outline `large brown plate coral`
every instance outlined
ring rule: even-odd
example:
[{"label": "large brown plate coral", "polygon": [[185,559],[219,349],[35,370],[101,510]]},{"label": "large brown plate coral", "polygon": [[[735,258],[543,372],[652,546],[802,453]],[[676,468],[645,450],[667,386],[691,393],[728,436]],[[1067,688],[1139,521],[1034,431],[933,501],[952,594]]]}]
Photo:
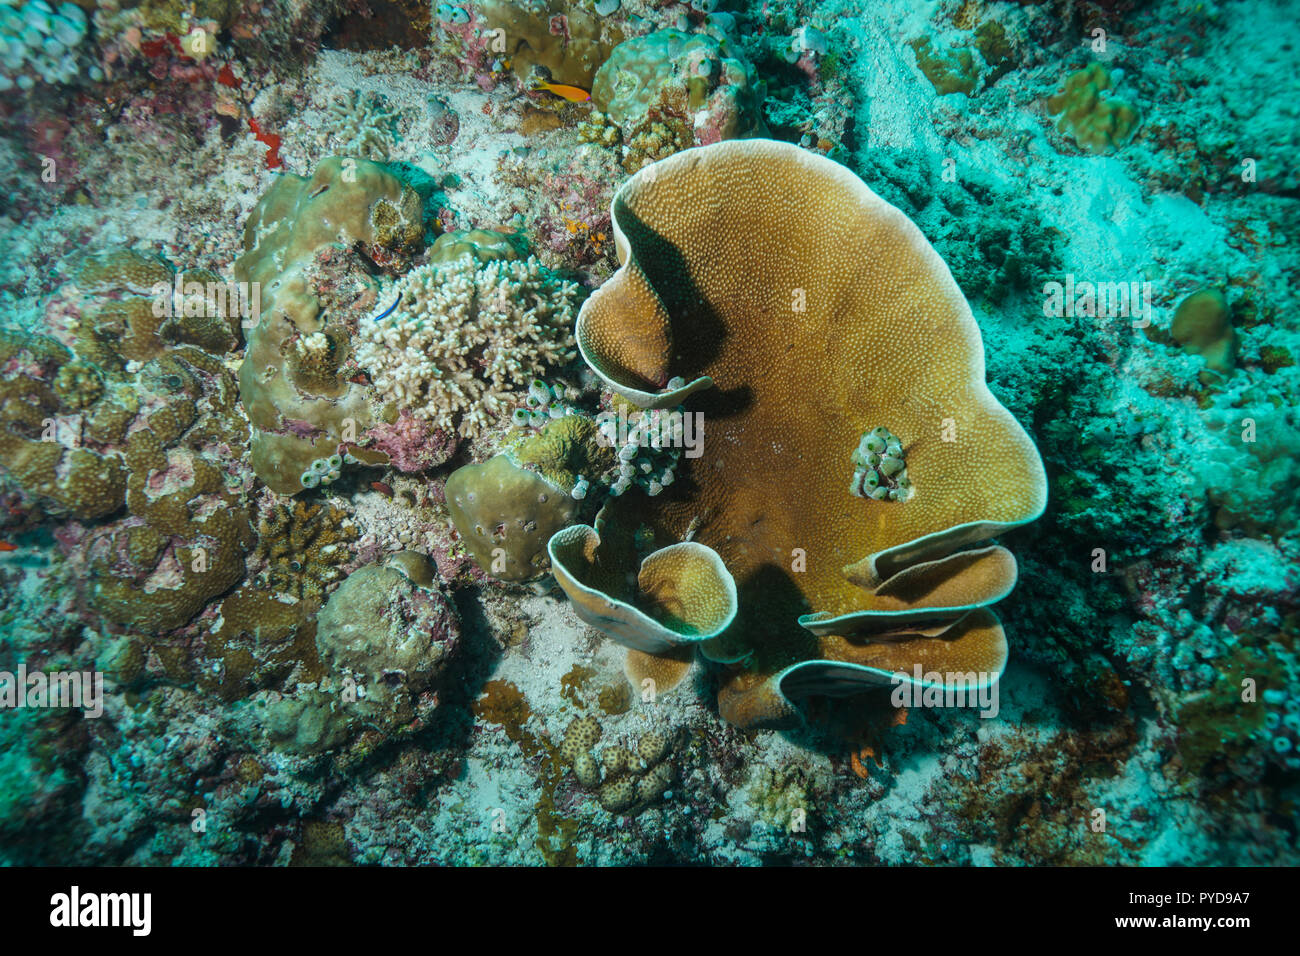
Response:
[{"label": "large brown plate coral", "polygon": [[[741,727],[777,722],[794,715],[793,698],[820,693],[851,693],[889,682],[898,671],[922,686],[952,685],[953,675],[969,674],[982,686],[999,679],[1008,653],[1002,627],[986,606],[1006,595],[1016,580],[1016,561],[998,545],[968,549],[1041,514],[1047,493],[1044,472],[1032,440],[987,389],[979,328],[946,265],[913,224],[847,169],[816,154],[770,140],[744,140],[688,150],[638,172],[615,195],[612,221],[621,268],[582,308],[575,333],[584,359],[608,385],[641,407],[685,408],[705,418],[704,450],[672,488],[656,498],[626,495],[607,506],[593,529],[578,525],[558,533],[549,547],[558,579],[583,616],[625,642],[671,654],[694,642],[713,660],[730,663],[718,700],[722,716]],[[726,571],[707,561],[682,562],[678,587],[637,587],[637,563],[653,550],[688,540],[718,553]],[[714,612],[725,605],[730,572],[739,603],[729,628]],[[647,616],[665,625],[630,641],[625,632]],[[710,609],[705,622],[690,621],[691,607]]]}]

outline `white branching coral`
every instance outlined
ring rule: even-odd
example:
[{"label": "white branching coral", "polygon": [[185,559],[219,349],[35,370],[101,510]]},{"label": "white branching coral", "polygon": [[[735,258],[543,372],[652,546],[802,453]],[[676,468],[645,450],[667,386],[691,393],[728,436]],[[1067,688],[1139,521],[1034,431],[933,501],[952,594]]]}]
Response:
[{"label": "white branching coral", "polygon": [[321,146],[338,155],[349,155],[377,161],[386,161],[397,142],[397,125],[400,119],[400,111],[389,108],[387,99],[379,93],[363,94],[356,90],[338,91],[329,100],[327,122],[318,139]]},{"label": "white branching coral", "polygon": [[384,399],[442,428],[455,429],[464,437],[474,437],[511,414],[525,399],[529,382],[545,369],[574,358],[572,329],[580,287],[551,274],[532,257],[522,261],[493,261],[482,265],[468,254],[449,263],[430,264],[412,271],[396,284],[401,303],[391,314],[360,323],[356,361],[370,373],[375,388]]}]

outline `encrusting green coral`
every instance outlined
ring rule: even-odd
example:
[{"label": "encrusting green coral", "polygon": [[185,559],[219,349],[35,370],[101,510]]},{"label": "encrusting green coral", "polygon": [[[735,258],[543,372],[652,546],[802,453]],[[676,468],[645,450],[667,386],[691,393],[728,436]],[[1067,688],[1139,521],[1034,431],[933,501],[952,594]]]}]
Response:
[{"label": "encrusting green coral", "polygon": [[563,0],[480,0],[481,22],[488,30],[501,30],[506,42],[505,56],[516,75],[523,81],[537,75],[556,83],[588,87],[594,75],[613,47],[622,40],[622,32],[616,26],[608,24],[593,11]]},{"label": "encrusting green coral", "polygon": [[586,490],[586,478],[598,476],[614,466],[614,451],[600,443],[596,423],[582,415],[572,414],[551,421],[540,432],[526,435],[486,463],[463,466],[449,477],[445,491],[447,506],[454,527],[479,567],[496,578],[514,581],[529,580],[548,569],[547,541],[554,533],[576,521]]},{"label": "encrusting green coral", "polygon": [[437,587],[427,558],[413,552],[402,552],[357,570],[334,592],[316,619],[314,649],[322,665],[312,686],[297,686],[289,696],[260,695],[253,703],[262,709],[258,719],[268,743],[280,751],[314,757],[332,752],[335,768],[346,771],[380,747],[422,730],[439,705],[438,686],[452,659],[460,637],[459,619],[448,597]]},{"label": "encrusting green coral", "polygon": [[1140,114],[1136,106],[1109,95],[1118,72],[1110,73],[1100,63],[1093,63],[1068,77],[1061,91],[1047,100],[1048,113],[1062,116],[1057,124],[1057,131],[1072,136],[1078,145],[1095,154],[1105,153],[1119,148],[1130,138],[1140,122]]},{"label": "encrusting green coral", "polygon": [[974,92],[979,78],[979,69],[969,49],[959,48],[946,51],[936,51],[929,37],[921,37],[907,44],[914,50],[918,66],[940,95],[959,93],[970,95]]},{"label": "encrusting green coral", "polygon": [[429,263],[446,264],[452,263],[466,255],[470,255],[481,264],[499,260],[516,260],[520,258],[520,253],[506,233],[483,229],[452,230],[438,237],[430,248],[427,257]]},{"label": "encrusting green coral", "polygon": [[[277,493],[292,494],[304,488],[301,478],[315,461],[337,454],[342,445],[360,440],[366,428],[382,420],[371,389],[355,378],[352,356],[355,322],[376,308],[379,287],[368,266],[352,250],[360,250],[369,263],[397,271],[405,267],[422,243],[425,231],[420,195],[377,163],[336,157],[324,160],[310,178],[285,174],[264,195],[245,224],[244,253],[234,264],[236,279],[260,284],[261,315],[249,333],[246,355],[240,370],[240,394],[254,429],[251,463],[258,476]],[[362,460],[386,462],[384,455],[351,446],[350,451]]]}]

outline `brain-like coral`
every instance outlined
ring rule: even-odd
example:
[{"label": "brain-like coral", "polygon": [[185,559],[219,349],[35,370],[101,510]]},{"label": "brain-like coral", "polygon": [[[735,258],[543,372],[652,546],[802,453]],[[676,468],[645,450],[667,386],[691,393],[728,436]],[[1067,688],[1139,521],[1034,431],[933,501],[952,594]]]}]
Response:
[{"label": "brain-like coral", "polygon": [[248,580],[216,605],[215,621],[205,637],[205,652],[209,665],[201,676],[200,686],[233,701],[260,687],[281,687],[320,676],[321,668],[314,645],[315,617],[353,555],[353,544],[358,536],[355,524],[333,504],[269,498],[255,524],[257,542],[247,560]]},{"label": "brain-like coral", "polygon": [[615,742],[606,744],[597,758],[591,751],[603,733],[595,717],[588,715],[573,720],[566,729],[560,748],[560,755],[568,764],[576,781],[585,790],[594,791],[601,806],[611,813],[635,816],[662,798],[674,779],[675,769],[671,760],[673,739],[661,731],[650,731],[642,735],[631,748]]},{"label": "brain-like coral", "polygon": [[575,521],[586,493],[585,481],[613,466],[613,451],[598,440],[596,423],[582,415],[572,414],[551,421],[541,432],[525,436],[485,463],[463,466],[449,477],[445,492],[450,519],[469,552],[483,570],[502,580],[524,581],[546,571],[548,562],[546,547],[551,535]]},{"label": "brain-like coral", "polygon": [[[246,356],[240,370],[240,394],[254,428],[251,462],[259,478],[277,493],[291,494],[305,487],[302,478],[316,461],[328,459],[345,443],[358,441],[365,429],[380,420],[369,386],[357,381],[352,342],[360,316],[376,309],[379,291],[372,266],[402,269],[424,238],[423,209],[419,195],[376,163],[335,157],[323,161],[310,178],[285,174],[265,194],[245,224],[245,252],[234,265],[237,280],[256,284],[260,294],[260,318],[248,333]],[[364,450],[352,450],[365,460]]]},{"label": "brain-like coral", "polygon": [[148,417],[149,427],[132,432],[125,448],[128,518],[92,534],[86,553],[93,573],[92,603],[107,618],[155,634],[181,626],[193,618],[209,601],[231,588],[244,576],[246,554],[252,543],[252,531],[220,464],[210,459],[210,446],[194,433],[193,406],[200,389],[194,371],[179,362],[161,361],[146,367],[145,375],[156,380],[151,395],[159,397],[179,378],[185,385]]},{"label": "brain-like coral", "polygon": [[521,400],[530,378],[573,357],[572,323],[579,290],[576,284],[558,278],[532,259],[513,261],[494,257],[484,264],[468,252],[449,262],[433,262],[412,271],[397,283],[398,308],[388,315],[361,322],[356,359],[370,374],[381,399],[439,427],[471,438],[503,420]]},{"label": "brain-like coral", "polygon": [[74,275],[75,302],[80,308],[80,319],[72,330],[78,352],[98,365],[117,369],[127,361],[149,361],[173,346],[191,345],[217,356],[236,348],[241,314],[249,305],[239,289],[206,270],[191,269],[178,272],[166,261],[124,248],[86,258]]},{"label": "brain-like coral", "polygon": [[918,66],[939,94],[963,93],[968,95],[974,92],[979,76],[979,69],[969,49],[959,48],[945,51],[935,49],[929,37],[912,40],[909,44],[915,52]]},{"label": "brain-like coral", "polygon": [[[51,511],[83,519],[98,518],[121,509],[125,494],[125,470],[119,455],[107,455],[76,442],[64,423],[82,423],[82,416],[105,392],[100,372],[83,363],[75,363],[72,352],[50,337],[4,333],[0,338],[0,463],[9,481]],[[103,414],[106,426],[109,419],[124,421],[134,416],[130,405],[123,405]]]},{"label": "brain-like coral", "polygon": [[46,304],[46,324],[52,334],[0,339],[0,389],[6,398],[0,412],[0,461],[20,488],[51,512],[87,521],[125,515],[91,529],[85,541],[90,603],[104,618],[155,636],[183,625],[242,578],[252,534],[242,510],[239,460],[247,446],[248,427],[239,409],[236,385],[221,356],[236,343],[237,315],[215,275],[192,271],[179,274],[165,261],[125,249],[85,259],[71,282]]},{"label": "brain-like coral", "polygon": [[[196,270],[179,273],[166,261],[125,249],[88,257],[46,306],[47,335],[6,334],[0,338],[0,463],[13,481],[50,512],[84,520],[104,517],[120,509],[126,502],[128,433],[138,431],[138,421],[157,422],[168,444],[202,417],[202,427],[194,432],[229,447],[243,447],[246,430],[236,411],[233,383],[216,358],[235,345],[237,316],[216,276]],[[200,416],[195,405],[211,385],[213,415]]]},{"label": "brain-like coral", "polygon": [[[910,221],[841,165],[783,143],[746,139],[686,151],[634,176],[614,197],[613,218],[621,269],[584,304],[576,329],[579,349],[598,377],[637,405],[700,412],[706,424],[703,455],[685,463],[686,477],[652,500],[635,492],[608,506],[579,549],[552,548],[558,578],[575,604],[599,618],[602,600],[629,604],[657,622],[679,618],[681,603],[638,588],[609,596],[601,583],[646,567],[657,549],[688,541],[716,552],[738,591],[737,619],[717,637],[685,636],[714,660],[731,662],[718,701],[724,718],[744,727],[789,718],[795,698],[814,693],[852,693],[921,667],[923,687],[970,672],[984,685],[1000,676],[1008,651],[1002,627],[986,606],[1007,594],[1016,577],[1015,561],[1005,548],[976,544],[1042,513],[1047,482],[1030,438],[986,388],[979,330],[947,267]],[[907,477],[906,494],[863,494],[868,467],[887,478]],[[689,566],[692,587],[726,588],[723,575],[710,584],[696,561]],[[680,645],[646,629],[641,636],[672,652]]]}]

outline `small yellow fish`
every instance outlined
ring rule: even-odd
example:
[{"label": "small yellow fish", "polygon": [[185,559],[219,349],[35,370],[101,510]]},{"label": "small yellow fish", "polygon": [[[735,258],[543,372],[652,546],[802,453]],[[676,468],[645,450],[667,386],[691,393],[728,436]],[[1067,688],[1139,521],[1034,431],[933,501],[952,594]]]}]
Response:
[{"label": "small yellow fish", "polygon": [[591,95],[589,91],[571,85],[557,84],[545,81],[538,81],[533,88],[534,91],[546,91],[571,102],[585,102],[589,100]]}]

